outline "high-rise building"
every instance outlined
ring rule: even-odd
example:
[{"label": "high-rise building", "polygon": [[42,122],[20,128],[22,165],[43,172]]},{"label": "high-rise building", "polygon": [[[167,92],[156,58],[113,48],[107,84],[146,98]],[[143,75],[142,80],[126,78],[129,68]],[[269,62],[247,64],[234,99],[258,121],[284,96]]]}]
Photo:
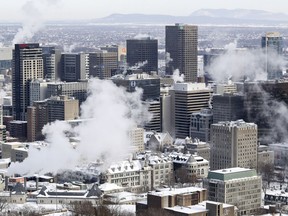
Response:
[{"label": "high-rise building", "polygon": [[137,152],[141,152],[145,150],[144,141],[144,134],[145,130],[142,128],[137,127],[130,129],[128,132],[128,136],[132,146],[132,151]]},{"label": "high-rise building", "polygon": [[55,97],[53,97],[48,100],[47,99],[48,113],[48,121],[51,122],[55,121],[56,120],[72,120],[78,118],[79,114],[79,101],[74,99],[75,98],[68,98],[68,96],[64,95],[63,96]]},{"label": "high-rise building", "polygon": [[261,176],[258,176],[256,170],[236,167],[230,168],[212,171],[209,171],[207,179],[203,179],[203,186],[207,189],[208,193],[208,200],[218,202],[222,202],[230,204],[237,206],[239,215],[253,215],[257,209],[259,209],[261,205],[261,199],[262,183]]},{"label": "high-rise building", "polygon": [[238,121],[224,122],[220,122],[211,125],[211,143],[210,166],[211,170],[222,169],[234,167],[253,168],[257,169],[257,148],[258,144],[257,133],[257,125],[253,123],[247,123],[242,120],[236,120]]},{"label": "high-rise building", "polygon": [[226,93],[222,95],[213,95],[213,123],[217,123],[221,121],[235,121],[239,119],[243,119],[245,118],[244,105],[244,96],[239,94],[234,94]]},{"label": "high-rise building", "polygon": [[198,27],[191,25],[175,24],[175,26],[166,26],[165,42],[167,59],[166,66],[166,74],[172,75],[174,71],[179,68],[180,74],[184,74],[184,78],[185,82],[197,82],[197,57],[198,51],[197,53],[198,39]]},{"label": "high-rise building", "polygon": [[266,55],[266,64],[265,66],[267,74],[267,78],[268,80],[273,79],[281,79],[283,76],[281,68],[279,68],[279,66],[274,64],[275,55],[282,55],[283,53],[283,38],[281,37],[279,32],[268,32],[264,37],[263,35],[261,42],[262,48],[263,48]]},{"label": "high-rise building", "polygon": [[13,105],[13,113],[14,119],[19,120],[25,120],[26,118],[27,105],[28,107],[30,102],[29,97],[29,82],[34,79],[43,78],[43,67],[42,48],[37,44],[15,44],[15,48],[13,51],[13,55],[12,78],[12,83]]},{"label": "high-rise building", "polygon": [[118,66],[118,56],[117,52],[115,52],[99,51],[101,52],[89,53],[89,75],[94,77],[98,77],[100,79],[107,79],[111,77],[111,72],[112,70],[116,70]]},{"label": "high-rise building", "polygon": [[61,79],[62,81],[71,82],[76,82],[80,80],[84,80],[86,79],[87,67],[87,63],[86,54],[84,53],[77,53],[79,54],[73,53],[64,53],[66,54],[62,54],[61,60],[62,68],[61,75]]},{"label": "high-rise building", "polygon": [[44,78],[48,80],[55,80],[60,79],[61,67],[61,54],[60,50],[55,49],[55,47],[42,47],[43,57],[44,74]]},{"label": "high-rise building", "polygon": [[38,79],[36,80],[32,80],[29,84],[29,93],[30,95],[29,100],[30,98],[29,106],[32,106],[34,101],[41,101],[46,99],[47,97],[47,88],[48,82],[45,81],[47,80]]},{"label": "high-rise building", "polygon": [[143,89],[142,100],[159,100],[160,94],[160,78],[157,76],[150,75],[145,73],[139,73],[141,74],[136,74],[126,75],[120,74],[113,77],[112,76],[112,81],[118,86],[124,86],[128,92],[134,92],[137,88],[141,88]]},{"label": "high-rise building", "polygon": [[148,110],[151,115],[152,113],[152,117],[151,119],[148,123],[144,125],[144,129],[148,131],[162,132],[162,122],[161,109],[161,105],[160,101],[154,100],[155,101],[151,101],[147,100],[148,101],[144,101],[143,104],[148,106]]},{"label": "high-rise building", "polygon": [[131,67],[135,66],[140,68],[145,72],[149,73],[152,71],[158,71],[158,40],[147,37],[148,38],[134,39],[127,40],[127,62],[130,67]]},{"label": "high-rise building", "polygon": [[201,112],[193,112],[191,116],[190,131],[190,137],[194,138],[198,138],[200,140],[204,142],[209,142],[210,140],[210,129],[211,125],[213,122],[213,114],[211,109],[203,109],[199,111]]},{"label": "high-rise building", "polygon": [[171,111],[172,115],[172,128],[175,128],[170,134],[177,138],[183,138],[189,137],[190,133],[189,131],[190,127],[191,115],[194,112],[199,112],[201,109],[208,108],[212,105],[210,105],[212,94],[212,90],[206,87],[204,83],[175,83],[174,88],[170,90],[172,107]]},{"label": "high-rise building", "polygon": [[55,96],[66,95],[70,97],[73,97],[78,100],[80,104],[85,101],[87,97],[87,93],[88,83],[87,81],[82,81],[80,82],[49,82],[47,86],[47,97]]}]

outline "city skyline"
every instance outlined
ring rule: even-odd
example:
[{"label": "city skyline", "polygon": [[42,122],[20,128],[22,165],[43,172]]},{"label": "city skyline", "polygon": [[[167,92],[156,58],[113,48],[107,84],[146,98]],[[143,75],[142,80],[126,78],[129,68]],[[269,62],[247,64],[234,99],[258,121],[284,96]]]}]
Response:
[{"label": "city skyline", "polygon": [[144,1],[134,0],[133,2],[130,0],[121,0],[123,1],[110,0],[101,2],[89,0],[76,1],[60,0],[15,0],[13,1],[5,1],[1,6],[0,21],[21,22],[34,16],[35,19],[50,20],[71,20],[86,19],[101,18],[114,13],[120,13],[127,14],[131,13],[154,14],[184,16],[188,16],[193,12],[200,9],[252,9],[263,10],[276,13],[282,13],[287,14],[285,5],[288,5],[287,1],[281,0],[277,0],[278,3],[273,2],[267,0],[263,1],[235,0],[236,1],[220,0],[216,1],[210,0],[204,0],[200,2],[192,2],[188,0],[181,0],[181,3],[170,0]]}]

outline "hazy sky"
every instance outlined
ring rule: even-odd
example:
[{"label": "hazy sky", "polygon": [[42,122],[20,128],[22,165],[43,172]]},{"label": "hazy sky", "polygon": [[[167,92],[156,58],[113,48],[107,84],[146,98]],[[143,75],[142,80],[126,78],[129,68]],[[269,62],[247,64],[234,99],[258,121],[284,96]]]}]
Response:
[{"label": "hazy sky", "polygon": [[0,0],[0,20],[12,21],[25,19],[25,16],[35,14],[36,17],[46,20],[57,19],[84,19],[97,18],[109,15],[113,13],[133,13],[156,14],[181,15],[188,15],[197,9],[217,8],[237,9],[236,8],[265,10],[275,12],[286,13],[288,6],[288,0],[273,0],[275,1],[267,0]]}]

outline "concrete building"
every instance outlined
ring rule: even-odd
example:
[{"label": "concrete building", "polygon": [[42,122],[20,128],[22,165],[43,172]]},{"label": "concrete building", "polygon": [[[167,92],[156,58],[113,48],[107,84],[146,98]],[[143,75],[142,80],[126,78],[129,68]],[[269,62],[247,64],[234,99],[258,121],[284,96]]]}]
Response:
[{"label": "concrete building", "polygon": [[202,157],[208,161],[210,161],[210,147],[209,143],[205,142],[203,142],[198,139],[185,138],[185,142],[181,145],[184,145],[185,147],[185,151],[190,153],[198,155]]},{"label": "concrete building", "polygon": [[266,35],[262,37],[261,41],[261,45],[266,55],[266,63],[265,67],[267,74],[267,78],[268,80],[275,79],[280,79],[283,77],[282,68],[280,68],[278,64],[277,67],[274,62],[275,56],[283,55],[283,37],[281,37],[279,32],[267,32]]},{"label": "concrete building", "polygon": [[145,150],[144,141],[144,134],[145,130],[142,128],[137,127],[130,129],[128,132],[128,136],[131,143],[133,152],[141,152]]},{"label": "concrete building", "polygon": [[212,90],[206,87],[204,83],[175,83],[174,88],[169,91],[171,98],[172,110],[171,108],[172,118],[172,127],[174,130],[170,133],[173,137],[180,138],[184,138],[189,137],[189,131],[190,127],[191,115],[194,112],[198,112],[202,109],[210,107],[211,98],[212,94]]},{"label": "concrete building", "polygon": [[24,121],[14,120],[9,123],[9,128],[10,136],[17,138],[21,141],[25,141],[27,138],[27,121]]},{"label": "concrete building", "polygon": [[55,80],[60,79],[61,67],[61,52],[54,47],[42,47],[43,62],[44,74],[44,78],[48,80]]},{"label": "concrete building", "polygon": [[61,96],[59,97],[53,97],[48,100],[47,99],[48,113],[48,121],[51,122],[52,122],[56,120],[72,120],[78,118],[79,114],[79,101],[74,99],[75,98],[68,98],[68,96]]},{"label": "concrete building", "polygon": [[73,97],[78,100],[80,104],[85,101],[87,97],[87,93],[88,83],[87,81],[83,81],[79,82],[54,82],[48,83],[47,88],[47,97],[55,96],[66,95],[70,97]]},{"label": "concrete building", "polygon": [[30,96],[29,91],[29,84],[30,80],[36,79],[43,78],[43,67],[42,48],[37,44],[15,44],[15,48],[13,51],[12,77],[13,111],[13,116],[15,120],[26,120],[26,110],[29,105],[30,101],[29,96]]},{"label": "concrete building", "polygon": [[165,39],[166,55],[170,55],[166,63],[166,74],[173,75],[174,70],[179,69],[180,74],[184,74],[184,78],[185,82],[197,82],[197,64],[198,60],[197,57],[198,53],[197,49],[198,45],[198,27],[191,25],[175,24],[175,26],[166,26],[165,31]]},{"label": "concrete building", "polygon": [[6,126],[4,125],[0,125],[0,142],[6,142]]},{"label": "concrete building", "polygon": [[207,189],[208,193],[208,200],[226,203],[231,204],[237,206],[240,215],[252,215],[261,205],[261,197],[262,183],[261,176],[257,176],[256,170],[235,167],[233,168],[224,169],[220,170],[210,171],[207,178],[203,180],[203,186]]},{"label": "concrete building", "polygon": [[258,144],[257,133],[257,125],[253,123],[247,123],[242,120],[226,122],[220,122],[216,124],[211,125],[211,156],[210,164],[211,170],[223,169],[233,167],[253,168],[257,170],[257,148]]},{"label": "concrete building", "polygon": [[244,96],[239,94],[223,93],[225,94],[219,95],[213,95],[213,123],[217,123],[221,121],[235,121],[239,119],[244,119],[245,117],[244,102]]},{"label": "concrete building", "polygon": [[61,55],[61,68],[62,66],[61,75],[61,79],[62,81],[71,82],[76,82],[80,80],[85,80],[86,78],[86,68],[87,64],[86,59],[86,54],[84,53],[66,53]]},{"label": "concrete building", "polygon": [[225,216],[223,215],[232,216],[237,216],[237,211],[235,206],[218,202],[206,201],[207,197],[205,189],[192,187],[185,187],[187,188],[160,189],[147,193],[147,201],[141,201],[136,203],[136,215],[149,215],[158,212],[163,215],[184,216]]},{"label": "concrete building", "polygon": [[47,90],[48,82],[45,81],[47,80],[38,79],[36,80],[32,80],[29,84],[29,92],[30,98],[29,106],[32,106],[34,101],[41,101],[46,99],[47,98],[48,98]]},{"label": "concrete building", "polygon": [[8,47],[1,47],[0,50],[0,70],[4,69],[4,70],[6,69],[10,69],[12,66],[12,49]]},{"label": "concrete building", "polygon": [[[185,173],[179,173],[182,175],[186,174],[188,178],[186,183],[192,182],[196,176],[197,179],[202,178],[206,178],[208,174],[209,168],[209,161],[208,161],[202,157],[197,155],[187,154],[173,152],[168,155],[172,158],[176,177],[177,179],[177,169],[183,168],[187,172]],[[179,178],[184,177],[182,176]]]},{"label": "concrete building", "polygon": [[127,62],[129,67],[134,67],[132,66],[139,68],[143,70],[143,72],[151,73],[151,71],[158,71],[158,40],[150,38],[151,37],[145,37],[147,38],[131,39],[130,39],[126,41],[127,51]]},{"label": "concrete building", "polygon": [[151,115],[152,113],[152,117],[150,121],[144,125],[144,129],[148,131],[162,132],[162,127],[161,105],[160,101],[153,100],[155,101],[145,100],[147,101],[143,101],[143,104],[148,107],[148,110]]},{"label": "concrete building", "polygon": [[89,76],[97,77],[100,79],[107,79],[111,77],[112,76],[111,73],[112,70],[116,70],[118,67],[118,49],[117,52],[112,52],[102,51],[93,53],[89,53]]},{"label": "concrete building", "polygon": [[36,140],[41,140],[44,138],[42,134],[42,130],[44,126],[45,125],[49,122],[48,113],[48,109],[47,102],[46,100],[44,101],[38,101],[33,103],[33,106],[28,107],[27,110],[27,138],[28,142],[32,142]]},{"label": "concrete building", "polygon": [[214,86],[213,91],[214,94],[217,94],[222,95],[226,93],[231,94],[237,93],[237,89],[235,83],[229,82],[231,83],[218,83]]},{"label": "concrete building", "polygon": [[213,122],[213,114],[211,109],[203,109],[199,111],[201,112],[193,112],[191,115],[190,132],[189,137],[196,138],[197,138],[201,141],[205,142],[209,142],[210,140],[210,129],[211,125]]},{"label": "concrete building", "polygon": [[112,80],[117,86],[121,86],[125,87],[128,92],[133,92],[138,88],[142,88],[143,90],[142,100],[144,101],[149,100],[159,100],[160,94],[160,79],[158,76],[154,75],[150,75],[146,73],[137,73],[139,74],[134,74],[126,75],[120,74],[113,77],[112,76]]},{"label": "concrete building", "polygon": [[1,144],[2,152],[2,157],[3,159],[7,158],[11,158],[11,162],[21,162],[26,158],[28,157],[28,150],[27,146],[23,143],[17,142],[6,142],[8,143],[3,143]]},{"label": "concrete building", "polygon": [[125,187],[128,191],[135,192],[143,192],[147,191],[151,189],[152,173],[152,168],[147,164],[149,163],[140,164],[142,163],[138,160],[125,160],[112,165],[106,170],[105,175],[105,181],[108,183],[113,183],[119,185],[117,186]]}]

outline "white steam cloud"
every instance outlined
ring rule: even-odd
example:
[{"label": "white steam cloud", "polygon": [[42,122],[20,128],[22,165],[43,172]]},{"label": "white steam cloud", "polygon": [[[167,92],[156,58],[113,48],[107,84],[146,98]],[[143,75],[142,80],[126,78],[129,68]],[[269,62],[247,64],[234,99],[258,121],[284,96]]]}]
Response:
[{"label": "white steam cloud", "polygon": [[[22,163],[12,163],[9,169],[9,173],[17,173],[21,174],[55,172],[62,169],[73,169],[78,164],[84,161],[95,161],[98,159],[104,159],[104,163],[107,167],[111,163],[125,158],[129,152],[130,142],[128,135],[128,131],[132,128],[142,124],[150,120],[151,116],[148,111],[148,107],[144,106],[141,101],[142,90],[138,89],[132,93],[128,93],[124,88],[118,87],[110,80],[105,80],[91,79],[89,86],[89,95],[87,99],[81,107],[81,119],[89,119],[84,121],[77,126],[73,128],[67,123],[62,121],[57,121],[44,127],[43,132],[46,136],[46,140],[49,144],[49,146],[40,150],[33,149],[29,149],[29,157],[25,159]],[[75,134],[80,141],[74,150],[66,134]]]},{"label": "white steam cloud", "polygon": [[74,43],[70,45],[64,45],[64,47],[63,48],[65,53],[72,53],[73,51],[77,46],[77,45],[78,44]]},{"label": "white steam cloud", "polygon": [[150,38],[150,35],[146,34],[136,34],[138,35],[134,36],[135,37],[133,38],[138,40]]},{"label": "white steam cloud", "polygon": [[43,15],[49,8],[49,7],[53,6],[61,0],[29,0],[23,5],[21,9],[21,13],[23,13],[23,21],[22,26],[18,31],[14,37],[13,41],[12,42],[13,45],[18,43],[29,42],[34,35],[40,30],[44,27],[45,18]]},{"label": "white steam cloud", "polygon": [[227,50],[225,53],[214,59],[210,65],[208,66],[208,70],[213,79],[217,82],[226,82],[230,78],[235,81],[245,78],[244,79],[256,81],[257,80],[267,80],[267,60],[270,67],[275,68],[280,68],[282,69],[285,65],[285,61],[283,57],[274,52],[270,51],[269,52],[267,57],[265,50],[260,49],[250,50],[246,49],[236,50],[236,43],[231,43],[226,46]]},{"label": "white steam cloud", "polygon": [[183,82],[184,82],[184,76],[185,78],[184,74],[180,74],[180,73],[179,69],[175,69],[177,70],[174,70],[172,78],[173,78],[174,82],[174,83]]},{"label": "white steam cloud", "polygon": [[145,61],[136,63],[134,66],[129,67],[129,69],[136,70],[136,69],[140,69],[145,66],[148,62],[147,60]]}]

